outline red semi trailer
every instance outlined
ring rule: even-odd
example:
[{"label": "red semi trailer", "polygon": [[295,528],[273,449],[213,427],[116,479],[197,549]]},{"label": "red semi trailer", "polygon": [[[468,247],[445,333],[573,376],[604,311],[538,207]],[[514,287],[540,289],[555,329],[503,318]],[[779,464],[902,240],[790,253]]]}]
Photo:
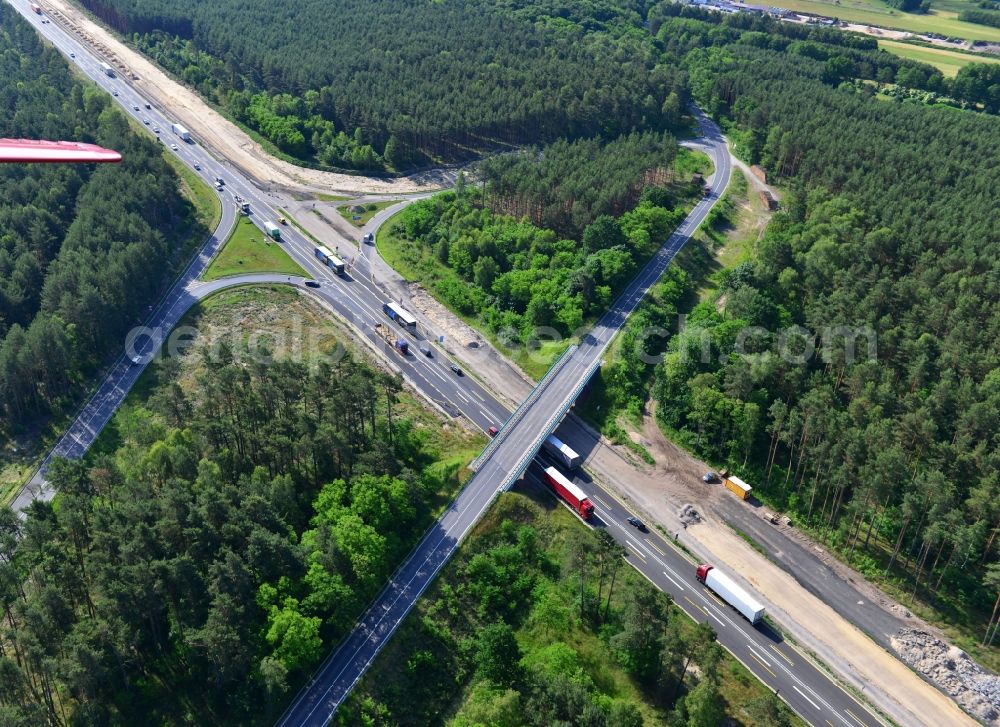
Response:
[{"label": "red semi trailer", "polygon": [[547,467],[544,471],[545,482],[565,501],[585,520],[589,520],[593,514],[594,506],[580,488],[569,480],[554,467]]}]

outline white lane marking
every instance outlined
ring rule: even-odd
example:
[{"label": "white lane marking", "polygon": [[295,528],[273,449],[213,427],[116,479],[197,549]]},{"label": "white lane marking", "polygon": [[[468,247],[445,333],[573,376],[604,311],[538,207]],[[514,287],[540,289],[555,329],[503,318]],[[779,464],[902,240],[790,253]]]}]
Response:
[{"label": "white lane marking", "polygon": [[748,642],[748,649],[763,663],[767,666],[770,666],[770,663],[754,649],[752,645]]},{"label": "white lane marking", "polygon": [[666,577],[676,586],[683,592],[685,589],[683,585],[682,585],[668,574],[666,571],[663,571],[664,576]]},{"label": "white lane marking", "polygon": [[815,709],[820,710],[820,707],[808,696],[797,687],[793,683],[793,689],[797,692],[812,705]]},{"label": "white lane marking", "polygon": [[633,548],[636,552],[638,556],[644,560],[645,558],[645,554],[630,541],[627,541],[627,544]]},{"label": "white lane marking", "polygon": [[706,604],[709,608],[704,609],[706,613],[717,621],[724,627],[726,623],[720,616],[716,615],[716,611],[717,611],[711,603]]}]

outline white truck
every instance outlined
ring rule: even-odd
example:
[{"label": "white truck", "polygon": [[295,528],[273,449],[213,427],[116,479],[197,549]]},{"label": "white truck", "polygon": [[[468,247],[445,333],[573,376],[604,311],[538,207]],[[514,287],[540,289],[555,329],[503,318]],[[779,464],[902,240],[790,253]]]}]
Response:
[{"label": "white truck", "polygon": [[172,132],[181,138],[183,141],[188,142],[191,140],[190,133],[185,127],[176,123],[172,123],[171,128]]},{"label": "white truck", "polygon": [[728,576],[709,564],[702,564],[697,567],[696,576],[698,581],[702,583],[736,610],[754,625],[758,624],[764,615],[765,609],[756,599]]},{"label": "white truck", "polygon": [[100,66],[105,75],[114,78],[115,74],[114,69],[108,64],[104,62],[100,62]]},{"label": "white truck", "polygon": [[554,435],[549,435],[543,442],[543,447],[557,459],[568,470],[574,470],[580,463],[582,457],[571,448],[560,440]]}]

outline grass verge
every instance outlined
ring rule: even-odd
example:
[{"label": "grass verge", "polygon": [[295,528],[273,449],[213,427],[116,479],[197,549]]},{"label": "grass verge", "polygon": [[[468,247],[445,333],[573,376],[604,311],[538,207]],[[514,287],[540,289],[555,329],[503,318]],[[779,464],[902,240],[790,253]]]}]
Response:
[{"label": "grass verge", "polygon": [[278,243],[272,240],[257,228],[245,217],[240,217],[234,230],[222,249],[204,273],[203,280],[209,281],[224,277],[250,273],[276,273],[308,277],[304,270],[288,256]]},{"label": "grass verge", "polygon": [[174,155],[165,151],[163,156],[168,163],[180,177],[182,193],[190,200],[194,207],[197,220],[205,227],[210,230],[214,230],[219,224],[222,214],[222,202],[218,195],[192,169],[182,162]]},{"label": "grass verge", "polygon": [[389,200],[380,202],[358,203],[366,209],[362,212],[356,212],[352,211],[353,205],[343,205],[336,208],[342,217],[356,227],[362,227],[370,221],[374,215],[381,210],[398,203],[400,200]]}]

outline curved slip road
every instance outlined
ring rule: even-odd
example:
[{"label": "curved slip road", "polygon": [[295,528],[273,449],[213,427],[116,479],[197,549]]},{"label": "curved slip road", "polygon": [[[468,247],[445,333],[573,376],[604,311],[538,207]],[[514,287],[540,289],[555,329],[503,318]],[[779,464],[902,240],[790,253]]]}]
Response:
[{"label": "curved slip road", "polygon": [[[439,521],[427,533],[347,640],[330,656],[279,723],[323,725],[493,498],[531,462],[526,453],[537,446],[537,434],[554,426],[584,380],[590,376],[615,333],[696,228],[727,185],[730,169],[724,141],[715,124],[699,119],[704,141],[689,144],[712,153],[716,163],[712,196],[701,201],[594,329],[585,344],[567,355],[559,371],[538,390],[504,434],[475,477]],[[226,179],[222,224],[147,319],[148,335],[140,338],[135,352],[144,358],[135,366],[125,354],[111,367],[104,381],[16,500],[14,508],[21,512],[35,497],[50,499],[56,494],[44,486],[44,471],[53,456],[81,457],[116,410],[150,358],[186,311],[201,298],[224,288],[251,283],[304,285],[303,278],[275,275],[250,275],[204,283],[196,281],[231,229],[235,216],[230,195],[235,192],[250,202],[256,223],[281,216],[272,198],[195,143],[184,143],[169,134],[171,118],[156,108],[145,109],[145,100],[126,82],[104,76],[96,59],[74,38],[13,2],[39,31],[64,53],[75,52],[77,65],[105,90],[118,92],[117,101],[132,115],[161,128],[161,136],[179,147],[174,153],[209,181],[218,175]],[[692,584],[683,559],[656,536],[637,538],[620,524],[628,510],[595,484],[584,482],[598,503],[598,515],[612,534],[630,549],[630,561],[652,581],[673,595],[680,606],[696,617],[713,622],[721,641],[760,678],[775,689],[812,725],[874,725],[878,722],[863,707],[796,652],[738,619]],[[291,228],[282,228],[287,250],[322,286],[317,290],[302,287],[351,324],[401,370],[408,381],[450,416],[464,415],[482,429],[507,419],[511,413],[472,377],[456,377],[436,348],[434,358],[418,356],[399,357],[373,333],[374,322],[386,322],[380,308],[385,293],[366,276],[338,278],[312,256],[312,242]],[[364,228],[370,231],[391,214],[387,209]],[[399,331],[412,344],[427,341],[420,335]],[[330,247],[347,240],[323,240]],[[358,263],[370,268],[371,262],[359,256]]]}]

